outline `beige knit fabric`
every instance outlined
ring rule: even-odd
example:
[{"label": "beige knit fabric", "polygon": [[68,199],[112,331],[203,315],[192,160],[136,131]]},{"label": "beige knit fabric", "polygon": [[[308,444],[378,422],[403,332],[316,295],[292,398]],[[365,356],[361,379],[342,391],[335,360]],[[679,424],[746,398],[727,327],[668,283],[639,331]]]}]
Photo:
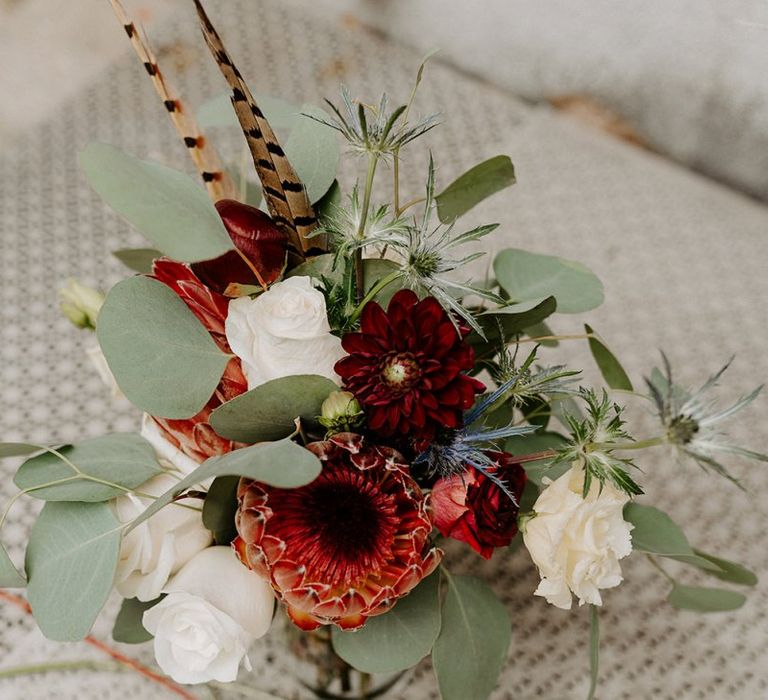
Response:
[{"label": "beige knit fabric", "polygon": [[[427,137],[439,163],[442,183],[483,158],[505,151],[514,158],[520,184],[491,200],[471,219],[502,222],[493,249],[509,245],[576,258],[588,264],[606,283],[607,303],[586,318],[610,343],[638,384],[665,348],[683,380],[699,383],[733,353],[738,354],[727,385],[731,394],[743,393],[768,376],[764,301],[768,298],[768,214],[763,207],[658,159],[541,110],[532,110],[509,96],[435,63],[430,67],[417,104],[424,111],[441,110],[444,123]],[[126,48],[126,57],[40,129],[23,135],[0,163],[0,406],[0,435],[4,440],[67,441],[137,426],[137,411],[110,398],[83,355],[90,338],[72,329],[57,313],[55,291],[69,275],[105,289],[126,273],[108,252],[144,242],[91,193],[77,169],[76,152],[91,139],[114,143],[133,153],[188,169],[186,158],[145,75]],[[639,554],[624,562],[625,584],[604,596],[601,700],[756,699],[768,697],[768,586],[761,581],[744,608],[732,614],[704,616],[673,610],[663,603],[668,586]],[[363,33],[326,25],[322,18],[285,11],[278,2],[209,1],[210,11],[255,92],[280,95],[296,102],[336,96],[340,79],[356,94],[374,99],[383,87],[401,99],[408,94],[418,55]],[[450,550],[451,561],[486,578],[507,603],[514,621],[513,643],[494,700],[583,699],[588,685],[588,615],[585,609],[562,612],[531,596],[538,579],[524,550],[497,553],[488,564],[459,547]],[[766,574],[766,468],[759,465],[736,469],[749,488],[746,494],[692,466],[679,467],[668,455],[652,453],[642,461],[648,498],[675,516],[695,545],[749,564],[761,574]],[[7,700],[165,698],[168,692],[130,673],[71,672],[0,681],[0,697]],[[190,6],[154,38],[167,71],[176,70],[186,98],[195,104],[225,89],[202,44]],[[0,601],[0,668],[53,659],[101,658],[87,646],[47,643],[24,615]],[[286,672],[279,651],[266,640],[251,655],[262,687],[283,699],[301,697]],[[761,397],[732,433],[755,448],[766,450],[765,398]],[[16,561],[37,505],[28,501],[17,505],[2,535]],[[401,683],[395,697],[412,700],[438,697],[426,662]],[[592,367],[583,342],[564,344],[555,353],[577,367]],[[406,160],[406,187],[419,187],[427,163],[418,149]],[[583,318],[560,316],[551,323],[559,332],[579,332]],[[96,635],[107,639],[114,604],[97,626]],[[681,565],[668,566],[687,581],[704,581]],[[11,465],[5,466],[2,494],[12,494]],[[236,153],[236,135],[211,135]],[[654,428],[641,405],[639,434]],[[128,650],[151,661],[151,648]],[[125,41],[122,30],[114,26],[115,41]]]}]

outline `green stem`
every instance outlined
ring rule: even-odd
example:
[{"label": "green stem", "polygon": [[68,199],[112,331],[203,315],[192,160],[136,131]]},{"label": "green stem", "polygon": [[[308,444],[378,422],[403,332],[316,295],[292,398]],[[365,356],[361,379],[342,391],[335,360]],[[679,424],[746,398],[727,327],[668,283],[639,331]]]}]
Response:
[{"label": "green stem", "polygon": [[88,659],[89,660],[76,660],[23,665],[0,669],[0,678],[10,678],[18,676],[45,673],[55,671],[77,670],[81,669],[97,671],[120,671],[126,668],[120,664],[109,662],[101,662]]},{"label": "green stem", "polygon": [[354,310],[349,319],[353,323],[358,319],[363,309],[368,302],[375,298],[378,293],[401,276],[400,269],[392,272],[388,275],[382,278],[372,287]]},{"label": "green stem", "polygon": [[[371,151],[368,156],[368,167],[363,198],[363,202],[357,234],[357,239],[362,241],[365,237],[365,231],[367,223],[374,180],[379,154]],[[362,248],[358,248],[354,254],[354,261],[357,301],[359,302],[364,293],[364,274],[362,252]]]},{"label": "green stem", "polygon": [[599,608],[595,605],[591,605],[590,618],[590,671],[591,675],[590,686],[587,700],[594,700],[599,678]]},{"label": "green stem", "polygon": [[666,439],[663,435],[656,437],[634,442],[618,443],[604,442],[606,443],[592,443],[587,446],[587,452],[591,452],[601,450],[621,451],[638,450],[658,446],[665,444]]},{"label": "green stem", "polygon": [[673,577],[665,571],[661,565],[657,562],[655,558],[649,555],[646,555],[651,564],[671,583],[674,585],[675,581]]}]

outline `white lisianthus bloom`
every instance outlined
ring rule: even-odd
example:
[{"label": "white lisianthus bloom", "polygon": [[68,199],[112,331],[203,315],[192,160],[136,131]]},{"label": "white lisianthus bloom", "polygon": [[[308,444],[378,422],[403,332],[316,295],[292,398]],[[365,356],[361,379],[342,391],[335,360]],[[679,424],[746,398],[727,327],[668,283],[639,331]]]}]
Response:
[{"label": "white lisianthus bloom", "polygon": [[546,486],[534,505],[535,516],[525,523],[523,536],[525,544],[539,570],[541,581],[534,594],[546,597],[548,602],[562,609],[571,609],[572,593],[579,599],[579,604],[602,605],[600,590],[618,586],[623,581],[619,560],[632,553],[631,531],[633,526],[623,519],[623,508],[629,500],[628,496],[607,482],[601,487],[595,479],[586,498],[582,497],[584,474],[582,467],[573,467],[554,482],[544,478]]},{"label": "white lisianthus bloom", "polygon": [[[182,499],[176,503],[170,504],[129,532],[122,540],[116,577],[116,588],[122,596],[148,602],[157,598],[171,576],[175,573],[197,553],[211,545],[213,538],[202,522],[201,501],[194,499]],[[183,476],[187,475],[199,465],[164,439],[157,425],[145,414],[140,434],[154,447],[161,464],[177,474],[166,473],[154,477],[136,489],[139,493],[157,497],[173,488]],[[150,505],[153,499],[129,493],[115,499],[115,512],[121,523],[131,522]]]},{"label": "white lisianthus bloom", "polygon": [[334,371],[334,364],[345,355],[339,338],[331,334],[323,294],[313,286],[311,278],[296,276],[275,284],[267,291],[255,298],[241,297],[231,301],[225,325],[226,336],[233,353],[239,357],[250,389],[273,379],[300,374],[317,374],[338,382],[339,378]]},{"label": "white lisianthus bloom", "polygon": [[236,680],[241,662],[250,670],[247,652],[254,640],[264,635],[271,625],[274,607],[274,594],[268,582],[245,567],[230,547],[219,546],[205,549],[186,564],[164,589],[168,595],[159,603],[145,612],[143,618],[144,627],[154,635],[154,649],[157,662],[161,669],[176,682],[192,684],[212,681],[229,682]]}]

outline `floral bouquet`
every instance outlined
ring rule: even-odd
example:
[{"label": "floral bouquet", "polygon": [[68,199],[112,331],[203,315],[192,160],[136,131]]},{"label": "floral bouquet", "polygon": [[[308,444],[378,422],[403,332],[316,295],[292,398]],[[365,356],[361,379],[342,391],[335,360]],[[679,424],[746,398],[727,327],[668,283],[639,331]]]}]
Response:
[{"label": "floral bouquet", "polygon": [[[21,494],[45,501],[28,541],[23,574],[0,548],[0,586],[24,588],[32,612],[44,635],[59,642],[84,639],[114,589],[124,598],[112,634],[120,642],[153,642],[157,664],[173,684],[234,683],[248,666],[248,648],[265,635],[280,634],[305,686],[325,698],[381,696],[407,670],[429,655],[444,700],[488,698],[507,657],[512,625],[502,603],[480,578],[452,571],[457,549],[466,545],[486,560],[521,542],[541,576],[534,594],[563,609],[588,604],[592,623],[590,698],[598,680],[598,613],[605,591],[622,583],[621,559],[642,552],[670,583],[670,605],[707,612],[736,609],[746,598],[732,588],[687,586],[670,576],[661,560],[675,559],[731,584],[753,586],[756,576],[738,564],[694,548],[670,516],[635,499],[644,492],[632,456],[663,446],[734,482],[721,458],[732,456],[767,461],[766,456],[727,442],[719,425],[754,399],[760,389],[721,409],[709,397],[724,368],[693,392],[675,383],[668,363],[649,374],[646,393],[637,390],[605,343],[587,324],[583,336],[558,336],[544,323],[556,314],[584,313],[602,302],[602,284],[586,267],[572,261],[507,248],[494,257],[492,280],[468,282],[468,264],[483,255],[480,243],[498,226],[461,227],[461,217],[483,199],[515,183],[508,156],[488,159],[441,187],[430,155],[422,196],[405,200],[400,191],[401,152],[436,126],[438,118],[412,119],[412,105],[425,65],[421,64],[408,102],[392,109],[385,95],[374,107],[342,91],[341,106],[295,108],[274,98],[255,98],[198,1],[202,32],[231,93],[200,111],[208,126],[236,123],[246,138],[247,167],[228,171],[160,70],[148,44],[116,0],[111,2],[202,177],[205,190],[185,174],[128,155],[106,144],[90,144],[82,154],[82,167],[94,191],[152,242],[153,248],[116,251],[117,257],[136,272],[103,295],[73,281],[62,293],[62,309],[76,325],[94,330],[99,344],[90,354],[106,382],[144,413],[140,434],[117,433],[65,445],[0,444],[0,457],[25,456],[13,480]],[[548,345],[578,337],[587,342],[606,386],[584,388],[575,369],[543,360]],[[634,439],[614,398],[648,398],[657,409],[658,429],[649,439]],[[336,177],[340,139],[364,166],[362,182],[343,195]],[[392,201],[379,204],[375,186],[385,171],[392,180]],[[283,148],[274,130],[290,132]],[[261,187],[248,178],[251,161]]]}]

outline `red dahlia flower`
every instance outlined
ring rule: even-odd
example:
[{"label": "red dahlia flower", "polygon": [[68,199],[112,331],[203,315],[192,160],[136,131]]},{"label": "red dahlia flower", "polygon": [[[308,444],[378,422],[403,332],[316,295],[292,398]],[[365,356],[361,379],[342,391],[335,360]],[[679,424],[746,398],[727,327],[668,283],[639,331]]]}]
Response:
[{"label": "red dahlia flower", "polygon": [[348,630],[362,626],[368,616],[384,613],[436,568],[442,553],[428,542],[432,526],[425,497],[411,476],[400,454],[391,448],[365,445],[361,436],[342,432],[325,441],[311,443],[307,446],[324,464],[319,478],[302,488],[281,489],[242,479],[238,491],[239,504],[236,519],[239,536],[233,544],[245,566],[268,578],[294,623],[306,631],[331,623]]},{"label": "red dahlia flower", "polygon": [[470,330],[462,325],[458,329],[436,299],[428,297],[420,301],[414,292],[402,289],[393,296],[386,312],[376,302],[370,302],[363,308],[360,332],[348,333],[342,338],[342,347],[350,354],[335,365],[336,372],[342,377],[344,388],[354,394],[363,406],[370,429],[382,435],[403,434],[422,441],[431,439],[439,428],[453,429],[461,426],[463,412],[472,407],[475,395],[486,388],[481,382],[462,373],[474,368],[474,350],[463,340]]},{"label": "red dahlia flower", "polygon": [[510,455],[500,452],[486,452],[487,456],[496,462],[493,474],[503,482],[515,499],[511,500],[494,481],[480,471],[470,467],[465,473],[441,479],[434,486],[432,492],[432,505],[435,525],[444,536],[465,542],[487,559],[491,558],[494,548],[508,546],[518,531],[517,520],[520,500],[526,481],[526,474],[521,465],[509,463]]},{"label": "red dahlia flower", "polygon": [[[217,435],[208,422],[214,408],[248,390],[247,382],[238,359],[234,357],[227,365],[221,380],[209,402],[198,414],[188,419],[175,420],[153,417],[164,433],[166,439],[193,459],[200,462],[211,456],[220,455],[230,451],[240,445]],[[171,288],[185,303],[209,332],[216,343],[225,352],[231,352],[225,333],[225,320],[227,315],[229,299],[204,285],[188,265],[162,257],[153,263],[153,276]]]}]

